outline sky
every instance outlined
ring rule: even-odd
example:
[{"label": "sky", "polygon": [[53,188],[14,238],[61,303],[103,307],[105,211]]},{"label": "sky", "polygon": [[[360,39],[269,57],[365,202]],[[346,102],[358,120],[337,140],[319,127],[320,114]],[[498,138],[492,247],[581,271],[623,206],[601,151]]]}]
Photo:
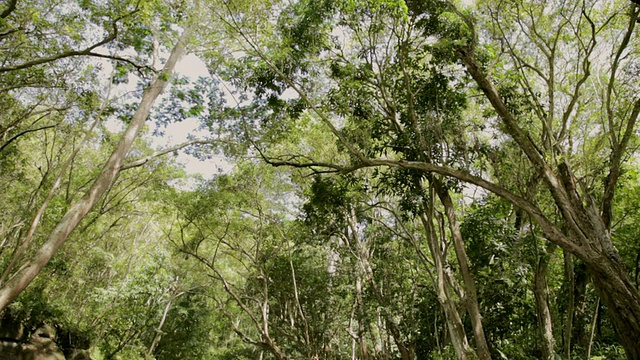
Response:
[{"label": "sky", "polygon": [[[206,138],[206,131],[198,130],[199,124],[197,118],[190,118],[178,123],[172,123],[167,126],[162,136],[157,136],[147,135],[151,140],[154,147],[158,149],[177,145],[189,141],[188,136],[192,135],[196,138]],[[228,162],[221,156],[216,156],[207,160],[200,160],[182,150],[178,152],[176,159],[179,163],[183,164],[187,174],[192,175],[199,175],[206,179],[212,179],[216,174],[229,172],[234,166]],[[189,54],[179,61],[176,67],[175,72],[180,75],[188,77],[195,81],[200,76],[210,76],[205,63],[194,54]],[[471,5],[475,0],[460,0],[465,5]],[[285,97],[293,97],[297,94],[290,94],[284,93]],[[158,99],[159,102],[166,97],[167,92]],[[135,81],[129,81],[134,87]],[[287,92],[294,92],[288,88]],[[122,126],[112,124],[112,126]]]},{"label": "sky", "polygon": [[[153,136],[150,132],[142,136],[150,140],[153,147],[157,150],[173,146],[189,141],[189,134],[198,139],[205,139],[207,134],[206,130],[198,130],[199,120],[195,118],[189,118],[178,123],[169,123],[161,136]],[[215,174],[228,172],[234,167],[221,156],[215,156],[211,159],[200,160],[181,149],[175,159],[183,165],[187,175],[199,175],[206,179],[212,179]],[[189,54],[179,61],[175,69],[176,74],[188,77],[194,81],[201,76],[210,76],[205,63],[193,54]],[[112,97],[117,97],[128,92],[135,90],[137,81],[135,77],[130,79],[128,83],[119,85]],[[108,119],[105,125],[108,129],[114,132],[123,131],[123,124],[118,119]],[[104,73],[111,73],[112,67],[106,62],[101,61]],[[156,100],[160,102],[165,100],[170,92],[166,91]],[[195,184],[187,184],[188,187]],[[170,154],[163,156],[174,156]]]},{"label": "sky", "polygon": [[[196,118],[189,118],[179,123],[172,123],[168,125],[162,137],[152,137],[152,144],[159,148],[173,146],[188,141],[188,135],[193,135],[197,138],[206,138],[206,131],[198,130],[199,123]],[[179,151],[176,160],[184,165],[185,171],[191,175],[200,174],[206,179],[211,179],[216,174],[223,172],[229,172],[233,166],[220,156],[215,156],[211,159],[202,161],[188,154],[183,151]],[[177,74],[189,77],[194,80],[201,76],[210,76],[205,64],[195,54],[189,54],[182,59],[176,66],[175,70]]]}]

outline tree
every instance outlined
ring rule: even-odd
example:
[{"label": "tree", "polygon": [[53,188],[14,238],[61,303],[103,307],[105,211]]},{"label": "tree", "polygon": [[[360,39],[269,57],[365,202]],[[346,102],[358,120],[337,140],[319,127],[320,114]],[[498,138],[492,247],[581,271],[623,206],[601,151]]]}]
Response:
[{"label": "tree", "polygon": [[[640,314],[637,190],[638,42],[636,26],[640,8],[632,2],[481,0],[471,6],[445,0],[224,1],[220,2],[74,1],[69,3],[8,1],[0,10],[0,122],[0,213],[0,309],[26,317],[25,324],[48,320],[63,333],[83,336],[60,344],[64,350],[95,340],[95,352],[107,358],[252,358],[470,359],[598,356],[639,358]],[[204,159],[223,150],[235,163],[234,171],[184,186],[181,170],[161,156],[195,144],[190,152]],[[192,139],[178,146],[157,150],[139,136],[152,121],[158,134],[167,123],[195,119],[212,132],[210,139]],[[173,65],[189,48],[208,64],[211,75],[192,82],[179,77],[169,84]],[[122,134],[107,129],[104,120],[124,125]],[[162,71],[157,66],[164,55],[169,57]]]},{"label": "tree", "polygon": [[[0,290],[0,309],[5,309],[29,284],[38,274],[85,216],[98,202],[111,186],[116,178],[121,168],[124,164],[124,160],[141,128],[149,115],[153,103],[165,87],[178,60],[186,52],[186,43],[191,31],[185,30],[173,49],[163,69],[143,92],[140,103],[120,141],[105,164],[102,170],[84,196],[70,207],[51,232],[45,242],[34,255],[32,259],[23,264],[17,272],[13,274],[11,278],[3,284]],[[29,244],[32,233],[28,233],[23,245]],[[33,227],[37,226],[41,213],[33,220]],[[40,208],[45,209],[48,202],[46,199],[44,205]],[[58,185],[54,185],[51,193],[52,195]],[[9,271],[12,264],[10,262]]]},{"label": "tree", "polygon": [[[462,10],[447,2],[387,2],[340,3],[316,5],[301,3],[292,6],[290,12],[297,16],[265,32],[278,34],[283,41],[277,44],[252,36],[243,23],[230,21],[232,28],[243,38],[249,58],[257,62],[245,83],[254,87],[259,98],[287,109],[300,102],[335,138],[350,158],[345,162],[319,161],[303,153],[263,153],[270,163],[328,171],[349,172],[368,167],[391,167],[438,175],[480,187],[511,202],[535,221],[545,238],[584,262],[612,319],[628,358],[640,358],[640,349],[635,341],[640,331],[640,298],[611,239],[612,211],[616,187],[625,162],[632,153],[640,102],[634,100],[634,82],[629,80],[636,63],[635,26],[639,10],[635,5],[605,6],[597,2],[542,4],[516,1],[482,5],[489,17]],[[516,188],[498,173],[524,154],[531,175],[540,178],[536,192],[528,194]],[[607,59],[596,56],[599,44],[614,44]],[[296,92],[300,98],[283,102],[276,99],[288,88]],[[486,110],[483,120],[461,110],[471,106]],[[303,35],[295,31],[304,23],[311,29]],[[501,159],[496,156],[510,147],[512,155]],[[455,130],[476,130],[466,136]],[[491,143],[486,134],[495,136]],[[334,36],[333,29],[343,32]]]}]

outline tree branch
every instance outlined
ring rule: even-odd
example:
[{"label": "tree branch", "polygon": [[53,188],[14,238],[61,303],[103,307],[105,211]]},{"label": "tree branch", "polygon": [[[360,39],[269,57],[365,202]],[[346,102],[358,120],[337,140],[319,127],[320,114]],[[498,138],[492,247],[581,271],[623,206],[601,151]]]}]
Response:
[{"label": "tree branch", "polygon": [[556,242],[560,246],[568,250],[578,254],[583,254],[584,250],[564,235],[542,212],[538,207],[529,201],[492,182],[471,174],[463,170],[458,170],[443,166],[428,163],[420,162],[397,160],[380,160],[370,160],[366,163],[354,167],[354,169],[359,168],[379,166],[383,166],[407,169],[419,170],[427,173],[431,172],[450,177],[475,185],[485,189],[510,202],[517,207],[525,211],[535,219],[549,238]]},{"label": "tree branch", "polygon": [[194,141],[189,141],[164,149],[158,151],[146,157],[128,163],[121,166],[120,171],[125,170],[145,165],[147,163],[151,160],[158,157],[162,156],[171,152],[176,151],[191,145],[198,144],[210,144],[214,142],[210,140],[192,140]]},{"label": "tree branch", "polygon": [[9,16],[15,9],[17,4],[17,0],[10,0],[8,4],[8,7],[0,14],[0,18],[4,19],[5,18]]},{"label": "tree branch", "polygon": [[[578,101],[582,85],[584,84],[591,74],[590,69],[591,65],[589,58],[597,43],[596,40],[596,32],[594,23],[587,14],[583,8],[582,11],[582,15],[586,18],[589,23],[591,31],[591,36],[588,47],[584,48],[585,54],[582,63],[582,68],[583,74],[577,82],[571,95],[571,99],[562,116],[562,125],[560,134],[557,136],[556,141],[562,141],[562,139],[565,135],[567,131],[567,126],[569,118]],[[579,37],[579,35],[576,31],[576,36]]]},{"label": "tree branch", "polygon": [[115,23],[113,25],[114,31],[108,36],[99,42],[93,45],[82,50],[72,50],[58,54],[29,61],[17,65],[2,67],[0,67],[0,73],[3,73],[13,71],[20,70],[39,65],[59,60],[65,58],[84,55],[89,55],[93,49],[106,44],[116,39],[117,37],[117,27]]},{"label": "tree branch", "polygon": [[136,68],[137,71],[140,72],[143,70],[149,70],[157,74],[157,70],[152,67],[148,65],[140,65],[129,59],[113,55],[103,54],[92,52],[90,52],[85,55],[100,58],[104,58],[122,62],[124,62],[131,65]]},{"label": "tree branch", "polygon": [[640,98],[635,103],[631,114],[627,122],[627,126],[623,136],[618,145],[612,149],[610,157],[610,169],[605,181],[605,189],[602,204],[602,217],[606,228],[611,229],[613,200],[615,193],[615,189],[621,173],[621,164],[623,155],[634,132],[638,117],[640,114]]},{"label": "tree branch", "polygon": [[47,129],[56,127],[56,125],[47,125],[49,126],[45,126],[38,128],[25,130],[19,133],[12,137],[6,142],[0,146],[0,152],[1,152],[10,144],[18,138],[28,133]]},{"label": "tree branch", "polygon": [[330,172],[348,173],[369,167],[387,167],[416,170],[427,173],[436,173],[448,177],[452,177],[464,182],[478,186],[510,202],[527,213],[535,219],[548,238],[556,243],[564,249],[578,255],[584,255],[584,249],[577,244],[561,232],[544,214],[536,205],[526,199],[514,194],[505,188],[497,184],[463,170],[459,170],[448,167],[425,162],[383,159],[369,159],[359,163],[349,166],[344,166],[335,164],[315,162],[297,163],[294,161],[278,161],[271,159],[264,159],[270,164],[274,166],[290,166],[300,168],[326,167],[332,170]]},{"label": "tree branch", "polygon": [[613,117],[614,117],[611,102],[612,95],[618,68],[624,51],[629,44],[631,36],[635,27],[636,21],[640,12],[640,8],[637,6],[633,6],[630,11],[630,17],[626,32],[620,45],[616,53],[612,66],[609,80],[606,91],[606,111],[610,129],[609,130],[609,134],[611,138],[612,146],[615,148],[618,144],[618,140],[616,135]]},{"label": "tree branch", "polygon": [[616,127],[614,123],[611,101],[617,70],[620,63],[623,52],[627,48],[637,20],[640,13],[640,8],[634,5],[630,11],[630,17],[626,32],[622,41],[616,53],[612,66],[609,80],[606,91],[606,111],[609,124],[609,133],[612,149],[610,157],[610,165],[609,173],[605,181],[605,189],[602,204],[602,217],[606,228],[610,229],[611,224],[613,200],[615,193],[615,188],[619,179],[622,156],[626,150],[629,141],[634,131],[638,116],[640,112],[640,99],[636,100],[631,114],[627,122],[627,126],[621,139],[619,138],[620,134],[616,134]]},{"label": "tree branch", "polygon": [[2,73],[25,69],[31,67],[56,61],[61,59],[78,56],[90,56],[111,59],[128,63],[140,70],[144,68],[153,69],[148,66],[144,66],[136,64],[130,60],[121,57],[96,53],[93,50],[116,39],[118,35],[118,31],[117,22],[122,19],[135,13],[137,10],[134,11],[124,16],[115,19],[112,24],[112,32],[102,40],[82,50],[71,50],[62,53],[25,62],[21,64],[10,66],[0,67],[0,73]]},{"label": "tree branch", "polygon": [[[571,233],[578,234],[582,233],[579,214],[580,210],[574,207],[566,190],[554,171],[544,158],[531,138],[519,125],[517,120],[503,100],[501,95],[490,80],[486,76],[481,66],[476,59],[475,50],[471,44],[459,49],[458,53],[468,72],[485,95],[503,123],[506,134],[510,136],[525,154],[529,160],[538,170],[543,179],[547,189],[550,193],[567,224]],[[556,226],[550,223],[554,233],[559,231]],[[588,240],[581,236],[580,241],[587,244]],[[584,251],[576,246],[575,251]],[[513,201],[504,196],[500,195],[509,201]],[[538,215],[530,214],[538,219]],[[550,228],[544,231],[551,231]],[[555,235],[547,234],[551,237]]]}]

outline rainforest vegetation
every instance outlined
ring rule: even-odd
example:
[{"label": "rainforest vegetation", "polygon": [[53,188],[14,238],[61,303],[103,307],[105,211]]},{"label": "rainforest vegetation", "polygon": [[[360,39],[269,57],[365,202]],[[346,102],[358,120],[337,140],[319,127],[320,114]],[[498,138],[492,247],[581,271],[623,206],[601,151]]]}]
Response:
[{"label": "rainforest vegetation", "polygon": [[[640,4],[617,0],[1,0],[0,7],[0,311],[4,318],[18,319],[30,332],[43,323],[58,331],[61,350],[84,347],[96,359],[404,359],[640,359],[640,130]],[[161,141],[186,124],[196,124],[186,142],[170,145]],[[215,170],[206,176],[188,170],[178,153]],[[205,69],[197,77],[176,71],[188,58]]]}]

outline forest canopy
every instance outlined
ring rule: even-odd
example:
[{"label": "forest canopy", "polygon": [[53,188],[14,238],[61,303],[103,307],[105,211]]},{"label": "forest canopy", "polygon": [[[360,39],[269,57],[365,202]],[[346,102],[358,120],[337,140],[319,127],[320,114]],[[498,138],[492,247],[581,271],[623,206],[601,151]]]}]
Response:
[{"label": "forest canopy", "polygon": [[[80,349],[95,359],[626,359],[640,359],[640,197],[637,120],[640,113],[640,6],[631,1],[577,0],[405,0],[69,0],[4,0],[0,5],[0,231],[0,313],[25,327],[26,333],[12,340],[21,347],[46,324],[57,331],[57,352],[71,359]],[[219,170],[206,177],[188,172],[178,153]],[[187,76],[176,69],[188,57],[207,68],[199,77]],[[175,130],[195,124],[185,143],[157,145]]]}]

